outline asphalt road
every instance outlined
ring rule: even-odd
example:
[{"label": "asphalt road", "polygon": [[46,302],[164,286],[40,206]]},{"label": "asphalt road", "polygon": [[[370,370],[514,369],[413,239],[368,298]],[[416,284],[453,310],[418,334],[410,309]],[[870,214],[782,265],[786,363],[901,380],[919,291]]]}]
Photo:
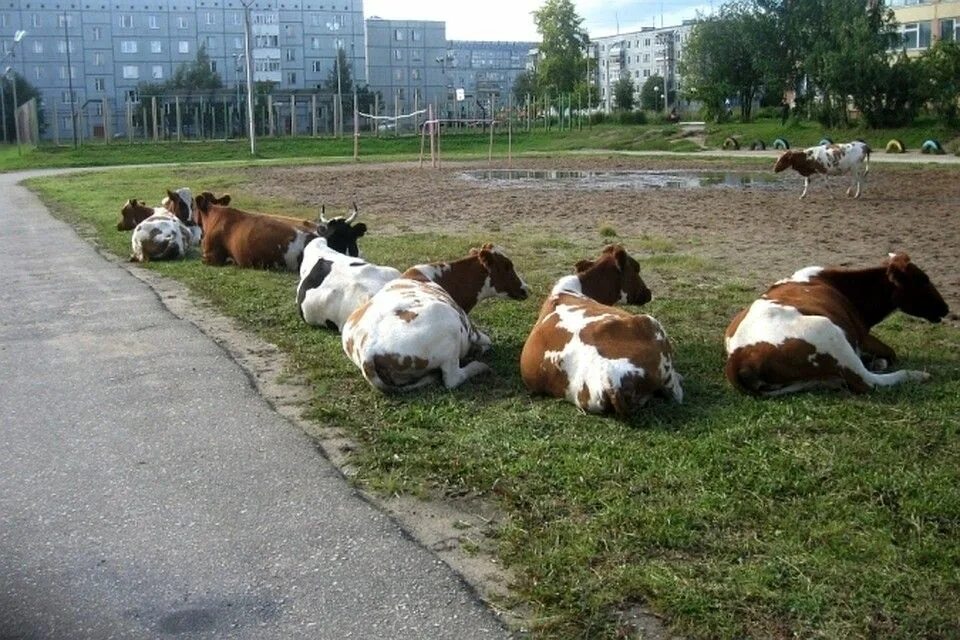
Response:
[{"label": "asphalt road", "polygon": [[53,220],[33,194],[15,185],[18,175],[0,175],[0,402],[0,638],[215,638],[417,638],[506,638],[509,633],[454,572],[407,536],[392,520],[358,496],[304,434],[270,409],[228,354],[191,324],[172,315],[148,286],[100,256],[63,223]]}]

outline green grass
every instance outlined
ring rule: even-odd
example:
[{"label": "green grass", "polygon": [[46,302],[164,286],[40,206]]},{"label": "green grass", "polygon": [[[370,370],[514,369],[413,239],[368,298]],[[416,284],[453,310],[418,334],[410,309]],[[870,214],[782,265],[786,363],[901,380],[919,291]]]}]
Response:
[{"label": "green grass", "polygon": [[[680,252],[662,237],[617,237],[629,247],[643,250],[642,270],[668,284],[644,310],[660,318],[673,340],[687,398],[684,404],[655,403],[627,423],[582,415],[564,401],[529,397],[518,375],[517,360],[544,291],[579,258],[595,255],[608,233],[599,227],[591,245],[532,229],[499,239],[537,294],[525,302],[482,302],[471,316],[493,338],[492,375],[451,391],[436,389],[390,397],[372,391],[343,354],[336,334],[302,325],[294,305],[295,275],[202,266],[196,259],[147,267],[177,279],[288,353],[313,392],[307,414],[320,426],[341,426],[364,444],[351,459],[359,471],[358,480],[373,491],[460,495],[473,491],[498,504],[507,517],[496,539],[501,560],[514,570],[516,600],[532,610],[534,634],[554,638],[617,637],[617,613],[641,602],[667,618],[673,629],[691,638],[793,637],[959,637],[960,627],[960,336],[955,328],[931,325],[898,314],[878,327],[878,335],[903,354],[903,366],[930,370],[932,382],[883,390],[862,397],[826,392],[762,401],[734,394],[722,378],[722,332],[733,313],[757,295],[723,267]],[[190,182],[225,188],[247,204],[256,198],[228,169],[132,170],[31,181],[58,215],[94,235],[96,243],[123,258],[129,253],[129,233],[114,230],[115,216],[125,195],[160,193],[169,185]],[[384,237],[374,231],[362,240],[365,255],[374,262],[402,267],[425,260],[456,257],[487,238],[456,233]]]}]

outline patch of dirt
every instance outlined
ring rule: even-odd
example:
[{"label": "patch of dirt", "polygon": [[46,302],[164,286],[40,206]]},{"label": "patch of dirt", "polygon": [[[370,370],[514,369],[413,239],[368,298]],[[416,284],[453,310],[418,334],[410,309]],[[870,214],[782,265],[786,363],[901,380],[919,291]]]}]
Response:
[{"label": "patch of dirt", "polygon": [[[372,234],[401,234],[416,231],[483,232],[509,249],[511,235],[546,228],[562,237],[596,238],[601,226],[613,227],[621,238],[647,234],[668,239],[680,252],[714,261],[759,291],[800,268],[812,265],[875,266],[891,251],[905,251],[928,273],[950,306],[954,322],[960,309],[960,270],[955,269],[960,252],[960,183],[956,170],[873,163],[859,201],[845,196],[847,178],[815,179],[805,200],[799,200],[803,179],[792,171],[782,174],[780,188],[740,188],[575,190],[553,187],[495,187],[461,176],[470,169],[507,168],[505,160],[492,163],[444,163],[438,170],[410,164],[247,169],[248,181],[261,193],[318,207],[323,202],[344,208],[355,200]],[[512,162],[510,168],[594,170],[643,170],[696,169],[743,171],[765,170],[692,158],[670,159],[599,155],[558,159],[527,159]]]}]

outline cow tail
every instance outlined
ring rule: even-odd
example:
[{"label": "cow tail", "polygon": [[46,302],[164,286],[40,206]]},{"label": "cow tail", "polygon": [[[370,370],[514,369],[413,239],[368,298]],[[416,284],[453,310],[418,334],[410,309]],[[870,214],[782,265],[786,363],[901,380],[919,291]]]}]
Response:
[{"label": "cow tail", "polygon": [[870,165],[869,166],[871,150],[868,145],[864,144],[865,161],[865,165],[864,176],[865,176],[869,173]]},{"label": "cow tail", "polygon": [[725,376],[732,385],[739,390],[752,395],[760,395],[764,384],[763,379],[760,372],[755,365],[743,361],[738,358],[729,358],[726,363],[724,372]]}]

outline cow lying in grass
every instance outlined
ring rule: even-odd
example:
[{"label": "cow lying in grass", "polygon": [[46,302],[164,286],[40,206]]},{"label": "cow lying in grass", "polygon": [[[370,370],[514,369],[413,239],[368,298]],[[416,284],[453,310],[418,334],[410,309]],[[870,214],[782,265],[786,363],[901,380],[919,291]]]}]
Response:
[{"label": "cow lying in grass", "polygon": [[869,171],[869,158],[871,151],[866,143],[859,141],[849,143],[814,146],[803,150],[787,150],[779,157],[773,169],[778,173],[792,167],[804,178],[804,189],[799,199],[805,198],[809,187],[811,175],[816,174],[831,176],[850,174],[853,182],[846,192],[848,197],[855,188],[854,198],[860,198],[862,180]]},{"label": "cow lying in grass", "polygon": [[373,265],[359,258],[346,255],[329,247],[326,238],[316,238],[306,246],[300,270],[300,279],[297,289],[297,305],[301,316],[308,324],[328,327],[338,332],[351,313],[377,293],[386,283],[401,276],[400,271],[391,267]]},{"label": "cow lying in grass", "polygon": [[656,394],[682,402],[681,376],[674,369],[671,345],[663,328],[657,320],[646,314],[635,315],[609,305],[619,302],[642,305],[651,299],[651,294],[640,276],[638,263],[619,245],[609,245],[595,261],[579,261],[575,268],[576,274],[559,279],[541,308],[538,319],[524,345],[520,363],[522,379],[530,392],[568,399],[585,413],[615,412],[619,417],[627,417],[641,408]]},{"label": "cow lying in grass", "polygon": [[461,363],[487,351],[491,345],[491,339],[474,327],[466,314],[481,300],[490,297],[508,297],[519,300],[529,297],[528,287],[517,274],[510,260],[501,249],[486,243],[482,248],[471,250],[470,255],[455,262],[420,265],[410,268],[399,278],[388,283],[368,301],[352,313],[342,328],[342,346],[347,355],[360,369],[364,377],[373,387],[382,391],[403,391],[415,389],[441,380],[447,388],[454,388],[474,376],[489,370],[488,365],[475,361]]},{"label": "cow lying in grass", "polygon": [[895,351],[870,333],[871,328],[897,309],[932,322],[939,322],[948,312],[948,307],[928,276],[903,253],[892,254],[882,266],[864,269],[808,267],[775,284],[758,300],[734,317],[725,334],[726,361],[725,376],[735,388],[754,395],[776,396],[819,387],[845,387],[860,394],[878,386],[892,386],[908,381],[922,381],[930,378],[926,372],[905,370],[884,373],[895,359]]}]

